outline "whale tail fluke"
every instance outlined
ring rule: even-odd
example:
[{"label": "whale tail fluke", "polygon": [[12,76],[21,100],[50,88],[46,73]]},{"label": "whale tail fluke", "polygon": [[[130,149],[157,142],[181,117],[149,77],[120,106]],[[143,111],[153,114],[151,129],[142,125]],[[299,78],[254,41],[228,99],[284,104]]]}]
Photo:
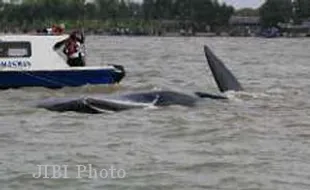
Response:
[{"label": "whale tail fluke", "polygon": [[243,88],[237,79],[225,65],[210,49],[209,47],[205,45],[204,48],[205,55],[208,63],[213,75],[218,87],[221,92],[232,91],[243,91]]}]

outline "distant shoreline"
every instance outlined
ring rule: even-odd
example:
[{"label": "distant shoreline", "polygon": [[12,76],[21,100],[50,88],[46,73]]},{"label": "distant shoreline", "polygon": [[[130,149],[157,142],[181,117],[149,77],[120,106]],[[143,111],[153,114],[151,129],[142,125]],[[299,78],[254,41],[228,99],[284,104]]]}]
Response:
[{"label": "distant shoreline", "polygon": [[[179,32],[172,32],[152,33],[154,34],[148,33],[115,33],[106,31],[90,30],[86,30],[84,35],[92,36],[90,35],[99,36],[118,36],[139,37],[210,37],[208,38],[217,37],[238,38],[242,37],[251,38],[268,38],[263,36],[257,35],[230,35],[229,33],[225,32],[220,33],[208,32],[198,32],[192,35],[190,34],[183,34]],[[42,35],[42,33],[38,33],[35,31],[30,31],[24,32],[20,30],[15,30],[17,31],[4,32],[6,31],[0,31],[0,36],[3,35],[34,35],[38,34]],[[272,38],[306,38],[310,37],[309,33],[301,33],[287,34],[283,33],[281,36],[273,37],[269,37]],[[64,33],[68,34],[74,30],[68,30]]]}]

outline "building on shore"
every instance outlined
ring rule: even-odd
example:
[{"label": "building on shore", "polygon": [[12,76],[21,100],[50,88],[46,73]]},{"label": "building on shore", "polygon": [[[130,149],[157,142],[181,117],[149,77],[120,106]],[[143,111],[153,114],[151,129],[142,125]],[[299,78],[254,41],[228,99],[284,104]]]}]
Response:
[{"label": "building on shore", "polygon": [[230,28],[230,32],[229,32],[231,36],[255,36],[260,32],[261,28],[260,17],[254,16],[232,16],[229,21]]},{"label": "building on shore", "polygon": [[283,36],[290,37],[303,37],[310,36],[310,18],[303,20],[301,24],[297,25],[295,25],[292,23],[282,23],[278,24],[283,34]]}]

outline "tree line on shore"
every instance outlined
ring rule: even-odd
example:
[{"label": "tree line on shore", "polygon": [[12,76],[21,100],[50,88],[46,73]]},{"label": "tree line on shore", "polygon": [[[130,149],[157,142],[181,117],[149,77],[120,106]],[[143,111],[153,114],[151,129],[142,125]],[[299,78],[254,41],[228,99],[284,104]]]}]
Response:
[{"label": "tree line on shore", "polygon": [[140,3],[130,0],[94,0],[93,3],[86,3],[85,0],[24,0],[22,4],[17,5],[13,4],[5,4],[0,0],[0,21],[1,29],[14,27],[25,28],[41,27],[55,23],[63,22],[68,26],[76,27],[77,25],[81,25],[91,27],[115,27],[122,26],[143,27],[152,25],[165,20],[173,20],[182,23],[195,23],[194,27],[204,30],[206,26],[210,26],[211,29],[220,26],[227,26],[230,18],[233,14],[245,16],[260,16],[262,25],[266,27],[275,26],[280,22],[292,22],[299,23],[304,19],[310,17],[310,0],[276,0],[266,0],[264,4],[258,9],[246,9],[235,11],[234,7],[221,3],[217,0],[144,0]]},{"label": "tree line on shore", "polygon": [[280,23],[285,23],[300,24],[303,20],[308,19],[310,18],[310,1],[308,0],[266,0],[262,6],[257,9],[243,9],[236,12],[240,14],[240,15],[251,16],[260,16],[261,23],[264,27],[268,27],[277,26],[279,22]]},{"label": "tree line on shore", "polygon": [[100,23],[108,23],[109,27],[113,26],[117,26],[121,23],[134,23],[135,26],[137,23],[148,23],[156,21],[171,20],[176,20],[182,22],[192,22],[197,24],[197,27],[209,25],[210,26],[218,26],[227,25],[229,19],[234,12],[234,8],[225,4],[220,3],[216,0],[145,0],[141,3],[129,0],[95,0],[91,3],[85,3],[85,0],[24,0],[22,4],[18,5],[10,4],[1,4],[0,19],[0,24],[3,26],[17,26],[21,27],[32,26],[40,26],[51,23],[64,22],[70,26],[77,23],[82,24],[88,24],[92,21],[96,21]]}]

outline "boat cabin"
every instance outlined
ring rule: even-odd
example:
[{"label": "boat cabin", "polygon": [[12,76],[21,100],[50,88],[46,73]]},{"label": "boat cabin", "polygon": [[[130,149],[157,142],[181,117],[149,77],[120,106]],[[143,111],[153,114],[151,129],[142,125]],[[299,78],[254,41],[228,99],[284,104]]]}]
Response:
[{"label": "boat cabin", "polygon": [[40,35],[9,35],[5,36],[0,36],[0,70],[56,70],[70,68],[66,62],[66,58],[62,52],[54,51],[53,47],[56,43],[65,39],[69,36],[67,35],[54,36]]}]

